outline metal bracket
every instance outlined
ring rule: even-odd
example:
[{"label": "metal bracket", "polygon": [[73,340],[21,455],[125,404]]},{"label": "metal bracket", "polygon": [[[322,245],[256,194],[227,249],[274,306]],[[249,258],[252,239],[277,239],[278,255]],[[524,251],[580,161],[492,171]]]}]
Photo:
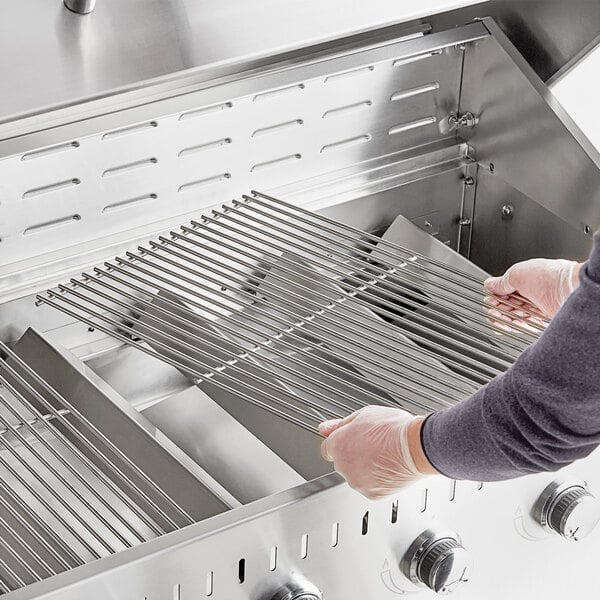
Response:
[{"label": "metal bracket", "polygon": [[472,112],[467,112],[462,114],[455,113],[451,113],[448,117],[449,130],[452,131],[462,128],[473,128],[478,123],[478,119]]}]

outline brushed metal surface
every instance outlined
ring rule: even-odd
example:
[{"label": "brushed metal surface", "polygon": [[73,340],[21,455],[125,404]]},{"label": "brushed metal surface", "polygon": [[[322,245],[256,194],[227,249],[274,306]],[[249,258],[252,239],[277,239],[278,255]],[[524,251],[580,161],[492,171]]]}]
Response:
[{"label": "brushed metal surface", "polygon": [[[59,0],[22,0],[4,3],[0,11],[0,72],[5,92],[0,99],[0,120],[93,96],[112,94],[117,88],[143,86],[152,78],[168,77],[192,69],[236,64],[404,21],[406,27],[430,22],[437,31],[464,24],[478,17],[493,16],[544,80],[565,69],[596,43],[600,30],[600,8],[592,0],[571,0],[567,3],[550,0],[499,0],[475,3],[468,0],[428,0],[411,5],[390,0],[378,0],[368,4],[354,3],[350,6],[341,0],[277,2],[265,1],[251,6],[241,0],[217,6],[205,0],[142,0],[135,1],[105,0],[87,20],[66,10]],[[89,3],[67,0],[74,5]]]},{"label": "brushed metal surface", "polygon": [[[269,597],[291,577],[301,576],[313,584],[327,597],[392,599],[417,589],[400,571],[399,562],[416,536],[433,527],[444,527],[459,532],[465,547],[475,559],[471,580],[453,595],[461,600],[487,598],[491,600],[543,598],[554,600],[578,593],[582,597],[592,597],[600,592],[600,584],[593,577],[573,579],[567,565],[594,571],[600,534],[597,528],[589,537],[575,544],[543,530],[529,514],[538,496],[553,479],[555,474],[538,474],[517,480],[480,486],[471,482],[451,482],[443,478],[430,478],[388,500],[371,503],[345,485],[333,474],[199,523],[113,557],[109,557],[13,593],[10,600],[41,598],[48,600],[103,599],[108,595],[116,600],[146,597],[150,600],[170,600],[177,585],[182,598],[205,598],[240,600]],[[600,487],[597,451],[588,458],[562,471],[565,476],[574,477],[585,471],[592,492]],[[238,563],[243,557],[246,567],[244,583],[238,581]],[[302,539],[308,534],[308,555],[301,559]],[[273,548],[277,548],[276,568],[271,571]],[[423,592],[414,598],[436,598],[432,592]],[[362,534],[367,511],[369,520],[366,534]],[[568,576],[556,576],[567,569]]]},{"label": "brushed metal surface", "polygon": [[[0,161],[0,227],[3,286],[36,279],[35,265],[54,263],[57,267],[61,261],[156,231],[184,215],[218,203],[254,187],[273,188],[338,170],[347,166],[454,135],[444,130],[444,120],[457,107],[463,51],[454,47],[459,42],[480,37],[485,31],[479,23],[463,29],[355,52],[217,86],[168,101],[163,105],[144,108],[151,117],[119,127],[134,116],[121,112],[104,121],[104,128],[91,135],[30,149]],[[390,100],[398,90],[409,90],[436,81],[440,86],[400,100]],[[398,134],[390,133],[397,124],[417,123],[428,116],[435,120]],[[359,106],[331,117],[325,116],[331,109]],[[90,126],[86,123],[59,130],[61,136],[69,135],[69,129]],[[159,118],[162,109],[170,113]]]},{"label": "brushed metal surface", "polygon": [[[600,228],[600,153],[587,139],[495,24],[486,19],[486,25],[494,35],[466,51],[461,107],[467,108],[479,116],[479,122],[475,128],[462,131],[482,167],[575,228],[592,232]],[[481,81],[487,81],[490,85],[481,85]]]}]

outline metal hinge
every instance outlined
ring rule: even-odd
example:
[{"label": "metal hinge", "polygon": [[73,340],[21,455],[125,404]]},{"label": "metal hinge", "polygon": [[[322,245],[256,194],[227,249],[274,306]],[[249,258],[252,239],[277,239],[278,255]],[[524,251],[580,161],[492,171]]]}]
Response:
[{"label": "metal hinge", "polygon": [[448,116],[448,123],[450,131],[452,131],[461,128],[473,128],[478,122],[478,118],[471,112],[467,112],[462,114],[452,113]]}]

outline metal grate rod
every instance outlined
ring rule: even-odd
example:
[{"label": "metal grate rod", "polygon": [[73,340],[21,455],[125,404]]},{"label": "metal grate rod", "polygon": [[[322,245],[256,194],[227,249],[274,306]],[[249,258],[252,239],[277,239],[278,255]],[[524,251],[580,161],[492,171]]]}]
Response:
[{"label": "metal grate rod", "polygon": [[[307,299],[301,295],[271,282],[269,293],[272,297],[277,297],[288,304],[292,303],[290,296],[302,302],[306,303]],[[156,247],[201,269],[211,270],[209,266],[198,261],[166,247],[150,242]],[[236,273],[250,280],[260,281],[260,280],[230,265],[220,263],[219,275],[226,279],[232,280],[231,273]],[[322,298],[326,304],[325,308],[346,301],[350,298],[356,298],[358,291],[354,287],[348,294],[334,299],[322,293],[314,292],[314,294]],[[394,320],[409,324],[411,328],[415,329],[426,335],[432,332],[422,325],[414,323],[392,312],[383,310],[379,311],[387,315]],[[161,261],[166,262],[180,269],[195,273],[187,267],[182,267],[181,264],[146,248],[138,247],[139,251],[149,255]],[[454,345],[469,353],[473,353],[472,347],[445,334],[438,333],[437,337]],[[478,352],[479,356],[485,356],[485,358],[492,358],[501,370],[510,366],[509,362],[501,358]],[[433,346],[443,351],[449,351],[445,347],[426,338],[412,334]],[[294,286],[293,282],[278,274],[266,271],[274,279],[281,280],[286,284],[290,283]],[[348,310],[361,316],[364,314],[359,307],[346,303]],[[259,284],[246,283],[247,287],[261,294],[263,290]],[[236,262],[260,270],[258,266],[238,258]],[[136,258],[143,262],[143,258],[127,253],[130,258]],[[207,261],[206,257],[196,253],[197,258]],[[362,302],[369,310],[373,309],[372,305]],[[478,360],[473,360],[482,364],[485,368],[489,367],[485,364]],[[300,305],[301,312],[307,310]],[[210,248],[217,255],[218,250]],[[273,289],[282,293],[276,295]],[[187,249],[188,254],[192,253],[192,249]],[[152,267],[154,263],[149,263]]]},{"label": "metal grate rod", "polygon": [[[422,271],[420,266],[409,260],[402,263],[384,263],[381,258],[373,261],[371,253],[358,250],[347,244],[335,243],[343,248],[337,250],[333,245],[330,232],[329,237],[313,232],[297,224],[279,220],[277,222],[303,232],[311,238],[309,246],[307,238],[286,230],[271,222],[263,220],[232,207],[224,206],[224,212],[211,211],[221,218],[230,220],[244,228],[249,228],[263,234],[265,226],[301,243],[292,242],[288,239],[270,233],[269,237],[279,240],[294,247],[308,255],[308,260],[343,278],[345,274],[333,268],[328,262],[347,268],[347,262],[351,261],[364,270],[366,268],[379,274],[378,279],[393,277],[391,281],[386,280],[386,286],[398,290],[401,300],[406,303],[405,295],[411,291],[405,287],[395,284],[394,280],[402,281],[410,285],[415,285],[415,279],[423,291],[430,291],[433,295],[428,298],[428,304],[435,305],[449,309],[468,318],[472,322],[486,326],[485,330],[489,336],[489,320],[480,314],[482,307],[482,295],[480,290],[476,298],[469,297],[461,290],[461,300],[469,304],[471,308],[462,307],[456,304],[456,298],[448,294],[447,287],[436,283],[414,270],[415,266]],[[255,212],[268,219],[276,219],[271,215],[248,205],[234,200],[235,205]],[[307,253],[307,248],[318,247],[327,255],[328,261],[321,259],[313,252]],[[249,221],[257,223],[258,227],[232,217],[229,213],[234,213]],[[507,331],[505,337],[519,340],[522,345],[523,339]],[[393,294],[389,290],[377,288],[393,298],[398,298],[398,294]],[[330,245],[325,245],[314,241],[315,237],[325,240]],[[522,335],[535,339],[532,333],[523,330]],[[352,257],[348,252],[359,253],[363,258]],[[343,261],[333,258],[332,253],[346,260]],[[424,271],[427,275],[436,274],[429,271]],[[421,310],[427,310],[427,306],[421,306]],[[507,314],[501,308],[500,314]],[[381,268],[377,263],[385,264]],[[456,280],[451,283],[456,287]],[[406,275],[401,274],[406,270]]]},{"label": "metal grate rod", "polygon": [[[265,311],[256,301],[256,296],[252,295],[254,287],[244,279],[229,277],[228,279],[248,288],[239,290],[239,296],[229,296],[217,289],[212,289],[198,281],[193,280],[182,275],[178,275],[178,280],[174,280],[172,272],[162,266],[145,262],[161,272],[171,275],[171,280],[138,265],[132,258],[128,261],[117,258],[119,266],[112,263],[105,263],[106,271],[94,270],[99,273],[107,273],[114,270],[143,283],[152,279],[152,286],[161,289],[157,281],[200,299],[205,299],[204,295],[195,288],[199,288],[235,304],[242,309],[247,308],[255,310],[269,319],[277,321],[284,328],[302,328],[309,321],[311,327],[327,335],[328,343],[334,343],[336,348],[347,350],[349,348],[330,340],[333,335],[344,344],[352,344],[366,352],[361,358],[374,365],[378,365],[377,356],[382,359],[388,357],[377,346],[410,358],[428,368],[432,364],[414,352],[414,347],[401,338],[395,337],[388,340],[382,337],[378,338],[365,331],[360,333],[362,338],[373,343],[373,348],[352,339],[339,332],[323,326],[319,321],[335,326],[336,322],[321,309],[313,311],[300,307],[305,317],[299,320],[298,314],[291,311],[284,307],[263,299],[261,303],[276,309],[278,313],[289,316],[289,320]],[[477,381],[486,382],[481,373],[450,359],[445,359],[449,365],[466,372]],[[439,362],[439,356],[424,348],[420,348],[420,352],[426,357]],[[205,273],[202,278],[220,287],[223,281]],[[457,374],[455,379],[469,385],[473,382]],[[349,315],[348,320],[352,325],[361,326],[359,321]],[[144,279],[126,270],[132,269],[144,275]],[[212,272],[221,274],[215,269],[205,267]],[[299,306],[297,303],[289,302],[293,306]],[[187,287],[177,281],[189,284]],[[393,340],[394,344],[389,343]]]},{"label": "metal grate rod", "polygon": [[[298,371],[285,366],[273,359],[257,353],[262,350],[280,357],[284,360],[302,367],[306,366],[298,356],[290,355],[274,347],[275,343],[288,348],[296,354],[308,354],[307,350],[289,343],[282,339],[284,334],[280,332],[273,336],[257,341],[242,331],[228,326],[223,323],[210,323],[215,330],[224,331],[251,344],[249,350],[237,344],[238,351],[243,353],[249,351],[257,354],[260,360],[289,372],[294,375],[298,375]],[[188,323],[184,318],[159,307],[155,302],[141,299],[95,278],[87,280],[106,287],[126,297],[149,306],[171,319],[175,319],[184,324]],[[320,375],[327,377],[340,384],[361,393],[365,391],[354,384],[339,376],[312,365],[311,370]],[[198,318],[194,312],[163,297],[154,296],[155,300],[173,307],[178,312],[184,312],[192,318]],[[312,382],[334,393],[341,394],[340,389],[317,381]],[[345,405],[330,397],[329,402],[344,410],[353,410],[351,404]],[[346,377],[348,376],[348,372],[330,361],[333,370]],[[356,397],[344,394],[345,399],[359,407],[363,406]],[[203,309],[224,321],[223,316],[215,310],[206,305]],[[264,333],[246,324],[246,329],[264,338]],[[131,287],[135,289],[153,297],[151,293],[136,286]],[[393,406],[394,402],[389,401],[382,397],[379,402]],[[98,293],[81,282],[77,282],[79,286],[84,287],[94,293]],[[307,344],[306,338],[296,336],[302,343]],[[107,294],[106,298],[112,301],[117,301],[111,296]],[[211,334],[215,339],[220,340],[219,335]],[[130,309],[140,313],[132,304]],[[286,335],[291,337],[291,332],[285,332]],[[90,278],[85,273],[83,277]],[[228,344],[233,343],[227,339]],[[338,358],[343,359],[338,354]]]},{"label": "metal grate rod", "polygon": [[[57,574],[57,571],[52,568],[39,554],[36,550],[29,545],[8,523],[1,515],[0,518],[0,525],[11,535],[46,572],[48,576]],[[19,514],[15,512],[4,498],[0,494],[0,505],[3,509],[5,514],[10,514],[24,529],[29,529],[28,524]],[[46,546],[46,551],[49,549]]]},{"label": "metal grate rod", "polygon": [[[2,478],[0,478],[0,501],[5,508],[18,520],[22,523],[34,533],[38,535],[38,541],[44,548],[63,568],[67,569],[84,564],[84,562],[48,525],[44,520],[23,501],[23,499],[12,490]],[[9,507],[9,504],[7,498],[27,516],[27,521],[14,510]],[[36,525],[37,531],[34,532],[32,525]],[[47,537],[52,542],[50,543],[46,540]]]},{"label": "metal grate rod", "polygon": [[[67,531],[95,558],[99,558],[102,556],[97,551],[68,521],[64,519],[61,513],[52,506],[37,489],[32,486],[19,472],[15,470],[12,466],[3,456],[0,449],[0,463],[3,467],[11,476],[16,481],[27,490],[54,519]],[[46,486],[43,479],[14,449],[2,436],[0,443],[17,461],[20,465],[26,469],[63,507],[93,535],[95,535],[89,524],[82,519],[64,499],[61,495]]]},{"label": "metal grate rod", "polygon": [[[284,331],[267,325],[266,321],[274,317],[258,305],[251,308],[257,312],[264,315],[266,319],[262,321],[248,312],[244,314],[245,318],[265,328],[270,329],[272,333],[265,339],[259,341],[269,352],[275,342],[298,354],[310,355],[310,348],[323,351],[322,347],[316,342],[309,340],[307,336],[302,336],[294,331],[305,323],[284,324]],[[84,272],[83,277],[137,301],[136,297],[103,281],[107,277],[126,287],[172,306],[176,310],[181,311],[193,318],[198,316],[193,311],[164,297],[159,296],[130,282],[117,277],[111,272],[95,269],[97,276],[93,277]],[[201,298],[206,302],[201,303],[187,298],[185,302],[211,314],[221,321],[237,325],[236,320],[228,314],[224,314],[212,306],[229,311],[230,307],[201,291],[195,290],[199,293],[195,296]],[[366,381],[364,377],[349,372],[338,365],[327,356],[322,356],[326,364],[345,378],[342,382],[359,392],[363,390],[348,382],[347,378],[359,381]],[[449,388],[447,381],[443,381],[436,372],[428,372],[412,367],[414,372],[444,385],[443,391],[454,395],[455,391]],[[218,327],[253,344],[257,344],[256,340],[234,328],[219,324]],[[364,358],[351,347],[343,347],[335,342],[331,343],[327,341],[328,346],[339,348],[357,358]],[[265,338],[264,330],[248,325],[244,326],[260,338]],[[118,267],[112,266],[129,277],[150,285],[147,281]],[[341,361],[347,360],[341,354],[334,352],[328,347],[327,352],[330,356]],[[154,282],[150,284],[160,292],[169,293],[164,287]],[[299,341],[300,347],[285,341],[284,336]],[[221,297],[230,298],[223,293],[212,290],[212,294]],[[392,368],[390,374],[404,375],[399,371]],[[346,343],[352,344],[353,340],[343,335]],[[315,372],[329,374],[314,367]],[[197,283],[197,288],[210,289]],[[421,384],[423,379],[410,379]],[[369,349],[358,342],[358,347]],[[392,383],[396,382],[390,377],[386,377]],[[380,398],[381,403],[386,403],[386,399]],[[75,280],[71,281],[75,284],[81,284]],[[290,358],[283,353],[279,353],[286,358]],[[304,364],[299,360],[295,359],[300,365]],[[376,370],[370,369],[374,375]]]},{"label": "metal grate rod", "polygon": [[[238,397],[270,412],[314,434],[316,421],[307,423],[261,401],[248,397],[248,391],[265,396],[278,403],[277,398],[262,393],[259,389],[240,382],[226,374],[199,363],[200,367],[208,372],[210,376],[189,366],[187,356],[172,349],[167,345],[159,341],[153,343],[168,353],[180,355],[184,360],[178,361],[151,349],[135,341],[137,332],[126,325],[98,313],[91,313],[93,318],[74,311],[54,301],[65,302],[81,310],[85,310],[68,299],[49,291],[49,297],[37,296],[39,300],[116,338],[187,373],[196,378],[196,384],[206,381]],[[217,379],[221,376],[236,385],[240,385],[243,389],[237,389]],[[105,326],[92,319],[99,319],[107,324]],[[128,334],[119,333],[120,331],[129,332]]]},{"label": "metal grate rod", "polygon": [[[252,190],[253,196],[242,195],[244,199],[261,204],[273,210],[278,210],[272,205],[288,208],[288,212],[279,210],[285,214],[294,215],[294,211],[321,223],[325,223],[328,227],[321,227],[332,234],[332,230],[340,230],[349,231],[353,236],[336,232],[336,234],[352,241],[360,243],[367,248],[372,247],[372,243],[377,243],[379,251],[387,255],[393,260],[397,260],[397,256],[386,248],[390,248],[408,255],[408,259],[413,257],[442,271],[450,274],[447,276],[437,275],[450,283],[457,284],[456,276],[467,281],[460,285],[471,290],[477,295],[481,295],[483,282],[477,277],[432,258],[387,240],[383,240],[374,235],[345,224],[334,221],[326,217],[259,192]],[[546,317],[533,307],[530,313],[546,321]],[[504,303],[513,308],[519,309],[523,307],[508,300]],[[260,198],[270,201],[272,204],[261,202]],[[360,238],[366,238],[370,242],[365,242]],[[431,268],[430,273],[436,273]],[[527,300],[520,296],[521,300]]]},{"label": "metal grate rod", "polygon": [[[12,579],[19,587],[25,587],[26,584],[21,577],[18,576],[12,568],[10,568],[4,559],[0,558],[0,568],[4,570]],[[10,592],[12,589],[8,588],[2,578],[0,578],[0,582],[3,588],[5,588],[6,592]],[[8,553],[12,554],[10,547]],[[1,544],[4,545],[4,543]]]},{"label": "metal grate rod", "polygon": [[[131,547],[130,543],[100,512],[96,511],[92,504],[82,495],[39,453],[33,447],[20,432],[19,429],[0,416],[0,421],[40,463],[58,479],[94,516],[126,547]],[[140,542],[144,541],[143,536],[133,528],[129,524],[123,517],[104,497],[96,488],[92,485],[32,426],[27,423],[22,423],[35,439],[90,493],[118,520],[134,534]],[[25,398],[0,374],[0,380],[11,393],[23,404],[27,404]],[[0,403],[18,420],[22,419],[20,415],[0,393]],[[74,446],[64,442],[64,438],[55,436],[62,444],[66,448],[72,452]]]},{"label": "metal grate rod", "polygon": [[[0,351],[9,357],[43,389],[60,404],[68,409],[71,415],[81,423],[109,448],[161,497],[162,497],[186,519],[193,524],[193,519],[167,495],[109,439],[86,418],[68,401],[41,378],[16,354],[9,349],[4,343],[0,342]],[[50,412],[96,456],[107,468],[111,472],[119,476],[120,480],[141,497],[173,528],[177,530],[177,525],[150,496],[143,491],[120,469],[110,462],[106,458],[87,437],[71,424],[69,420],[62,415],[38,392],[3,360],[0,365],[15,378]],[[158,534],[164,533],[144,515],[144,521]],[[81,458],[83,454],[73,447]],[[143,512],[139,512],[139,516],[143,517]]]},{"label": "metal grate rod", "polygon": [[[178,346],[182,346],[193,354],[197,353],[205,357],[209,360],[214,360],[214,356],[192,344],[160,329],[163,322],[147,312],[135,308],[136,312],[158,325],[158,327],[140,321],[136,323],[138,330],[144,330],[146,338],[156,342],[162,337]],[[284,395],[288,397],[292,394],[282,394],[282,390],[274,384],[265,382],[263,379],[239,366],[238,363],[256,365],[249,353],[244,351],[244,354],[233,356],[218,367],[210,369],[215,371],[228,369],[238,372],[262,385],[271,389],[280,396]],[[127,314],[105,305],[74,290],[61,285],[59,289],[112,314],[124,320],[128,318]],[[197,340],[199,344],[206,345],[219,353],[223,353],[223,347],[173,324],[169,324],[169,328],[182,336]],[[323,400],[329,400],[324,396],[318,394],[313,390],[286,377],[279,374],[278,378]],[[305,398],[303,403],[317,411],[323,411],[323,407],[317,402]],[[288,408],[299,410],[295,406],[273,395],[274,401]],[[330,411],[330,418],[345,416],[343,414]],[[124,302],[114,299],[112,300],[118,305],[123,306]],[[218,337],[214,334],[203,333],[210,337]],[[179,352],[177,353],[187,357],[188,355]],[[172,346],[168,352],[174,352]],[[205,379],[211,376],[205,373]]]},{"label": "metal grate rod", "polygon": [[[12,428],[20,429],[28,425],[34,426],[44,422],[53,420],[55,417],[51,415],[46,414],[32,419],[23,419],[18,423],[13,425]],[[0,427],[0,435],[3,435],[9,432],[9,430],[5,428]],[[69,414],[69,411],[62,409],[61,414],[65,415]]]},{"label": "metal grate rod", "polygon": [[[465,311],[455,304],[441,303],[428,296],[413,296],[416,300],[410,299],[409,292],[405,287],[401,288],[402,294],[393,293],[386,289],[387,286],[396,287],[389,279],[390,275],[398,279],[413,285],[415,284],[398,273],[396,268],[390,267],[389,272],[380,269],[381,273],[373,280],[370,273],[372,266],[361,261],[360,269],[348,272],[347,268],[343,271],[334,268],[325,262],[312,256],[308,257],[290,251],[289,253],[300,261],[312,262],[335,275],[335,284],[350,295],[355,295],[369,310],[374,310],[373,303],[377,305],[377,311],[382,312],[381,305],[386,306],[388,310],[383,313],[390,317],[390,311],[394,316],[394,320],[400,320],[405,323],[397,314],[398,304],[403,304],[439,318],[443,318],[454,325],[454,320],[450,317],[428,307],[428,305],[436,305],[467,316],[470,321],[478,321],[475,314],[471,311]],[[263,254],[273,257],[277,262],[279,268],[305,280],[310,284],[330,291],[330,287],[326,286],[318,279],[304,275],[296,269],[296,263],[290,259],[265,250],[261,251],[220,231],[216,234],[226,239],[233,240],[235,244],[251,249],[256,254]],[[243,231],[223,223],[218,219],[203,216],[204,220],[219,227],[239,234]],[[192,221],[195,228],[181,227],[185,231],[207,239],[207,235],[201,235],[198,228],[211,229],[196,221]],[[278,248],[275,244],[244,231],[244,236],[272,248]],[[518,340],[521,344],[505,343],[520,353],[524,347],[523,340],[516,336],[509,334],[511,338]],[[489,323],[486,319],[478,319],[488,327],[487,329],[475,326],[474,329],[486,336],[490,336]],[[438,325],[440,324],[428,318],[413,313],[413,317],[425,323]],[[229,219],[245,227],[245,224],[226,214],[213,211],[219,217]],[[373,290],[387,295],[396,300],[397,304],[381,299]],[[237,248],[238,252],[257,261],[257,257]],[[195,242],[189,238],[172,232],[171,235],[184,239],[191,243]],[[346,263],[332,258],[327,259],[346,268]],[[280,240],[285,243],[290,243],[279,236],[268,234],[271,238]],[[267,236],[260,228],[249,226],[263,236]],[[185,250],[187,249],[161,237],[160,239]],[[354,281],[357,286],[345,284],[344,279]],[[305,249],[292,241],[290,244],[302,251]],[[356,274],[369,276],[370,280],[360,279]],[[291,269],[281,267],[280,263],[291,264]],[[363,296],[372,299],[372,303],[362,300]],[[232,247],[220,241],[220,245],[231,248]],[[361,292],[360,297],[356,294],[357,290]],[[428,299],[427,303],[423,304],[424,298]],[[381,282],[385,287],[377,286]],[[215,250],[211,248],[214,253],[219,254]],[[481,340],[474,338],[482,344]]]}]

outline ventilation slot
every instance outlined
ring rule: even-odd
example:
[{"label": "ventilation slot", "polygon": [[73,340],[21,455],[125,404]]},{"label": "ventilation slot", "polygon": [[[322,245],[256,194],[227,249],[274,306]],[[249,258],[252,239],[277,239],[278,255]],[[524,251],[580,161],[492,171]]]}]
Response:
[{"label": "ventilation slot", "polygon": [[338,116],[342,116],[353,112],[371,107],[373,103],[371,100],[367,100],[360,102],[326,111],[321,118],[325,119]]},{"label": "ventilation slot", "polygon": [[238,565],[238,581],[240,584],[244,583],[246,575],[246,562],[244,558],[243,558],[239,560]]},{"label": "ventilation slot", "polygon": [[308,555],[308,552],[309,538],[308,534],[303,534],[301,538],[300,558],[302,559],[306,559]]},{"label": "ventilation slot", "polygon": [[261,170],[284,165],[301,159],[302,158],[301,154],[294,154],[265,162],[256,164],[251,167],[251,172],[255,172]]},{"label": "ventilation slot", "polygon": [[215,176],[199,180],[186,183],[182,185],[178,188],[178,192],[185,192],[193,190],[224,181],[225,181],[231,178],[231,173],[223,173]]},{"label": "ventilation slot", "polygon": [[277,567],[277,557],[278,551],[277,546],[273,546],[271,549],[270,553],[269,562],[269,570],[271,571],[275,571]]},{"label": "ventilation slot", "polygon": [[262,100],[280,96],[288,93],[300,91],[305,89],[305,84],[296,84],[298,85],[288,86],[270,91],[255,95],[253,99],[254,102]]},{"label": "ventilation slot", "polygon": [[456,487],[457,483],[454,479],[451,483],[450,488],[449,499],[450,501],[454,501],[456,497]]},{"label": "ventilation slot", "polygon": [[217,104],[186,112],[180,115],[179,120],[193,119],[199,117],[229,109],[233,107],[233,102],[226,102],[224,103]]},{"label": "ventilation slot", "polygon": [[31,159],[41,158],[50,155],[62,152],[75,149],[80,147],[80,143],[76,141],[72,142],[58,145],[35,151],[24,154],[21,158],[22,161],[33,160]]},{"label": "ventilation slot", "polygon": [[123,128],[111,131],[104,134],[101,139],[106,140],[142,132],[158,127],[158,123],[155,121],[151,121],[146,123],[145,123]]},{"label": "ventilation slot", "polygon": [[397,522],[398,516],[398,502],[397,500],[392,503],[391,518],[391,523],[394,524]]},{"label": "ventilation slot", "polygon": [[404,58],[400,58],[393,61],[393,66],[398,67],[426,59],[438,56],[442,54],[442,49],[437,50]]},{"label": "ventilation slot", "polygon": [[437,90],[440,86],[438,82],[433,82],[428,84],[424,85],[401,91],[398,91],[393,94],[390,99],[392,101],[397,101],[405,99],[419,95]]},{"label": "ventilation slot", "polygon": [[331,533],[331,547],[335,547],[338,545],[339,541],[339,522],[335,522],[332,526]]},{"label": "ventilation slot", "polygon": [[437,120],[435,116],[429,117],[406,123],[393,126],[388,132],[389,135],[393,135],[410,130],[419,128],[430,125],[436,123]]},{"label": "ventilation slot", "polygon": [[362,521],[362,525],[361,532],[363,536],[367,534],[368,533],[369,517],[369,512],[367,511],[363,516]]},{"label": "ventilation slot", "polygon": [[424,488],[423,492],[421,510],[420,512],[426,512],[427,508],[428,500],[428,492],[427,488]]},{"label": "ventilation slot", "polygon": [[63,181],[41,187],[31,189],[23,193],[22,198],[24,199],[58,191],[70,188],[78,185],[82,182],[77,177],[72,179]]},{"label": "ventilation slot", "polygon": [[362,75],[365,75],[374,71],[375,67],[373,66],[368,66],[339,73],[331,75],[325,78],[324,83],[328,83],[339,80]]},{"label": "ventilation slot", "polygon": [[305,122],[301,119],[294,120],[264,128],[258,129],[253,132],[252,137],[258,137],[266,134],[275,133],[294,127],[302,125]]},{"label": "ventilation slot", "polygon": [[102,213],[108,213],[120,210],[129,208],[149,201],[155,200],[159,197],[154,193],[136,197],[107,205],[102,209]]},{"label": "ventilation slot", "polygon": [[218,148],[232,143],[232,138],[224,138],[222,139],[213,141],[202,144],[195,146],[186,148],[180,151],[178,155],[179,157],[183,157],[194,154]]},{"label": "ventilation slot", "polygon": [[181,600],[181,585],[179,584],[175,584],[173,588],[173,600]]},{"label": "ventilation slot", "polygon": [[320,151],[322,153],[339,150],[345,149],[349,147],[357,145],[371,141],[371,137],[368,133],[363,135],[336,142],[323,146]]},{"label": "ventilation slot", "polygon": [[107,177],[124,174],[124,173],[128,172],[156,164],[158,163],[158,159],[154,157],[122,165],[105,170],[102,174],[102,177]]},{"label": "ventilation slot", "polygon": [[213,571],[209,571],[206,576],[205,585],[205,594],[207,597],[212,596],[214,589],[214,575]]},{"label": "ventilation slot", "polygon": [[81,216],[78,214],[74,214],[74,215],[32,226],[24,230],[23,235],[28,235],[38,233],[61,226],[73,223],[81,220]]}]

